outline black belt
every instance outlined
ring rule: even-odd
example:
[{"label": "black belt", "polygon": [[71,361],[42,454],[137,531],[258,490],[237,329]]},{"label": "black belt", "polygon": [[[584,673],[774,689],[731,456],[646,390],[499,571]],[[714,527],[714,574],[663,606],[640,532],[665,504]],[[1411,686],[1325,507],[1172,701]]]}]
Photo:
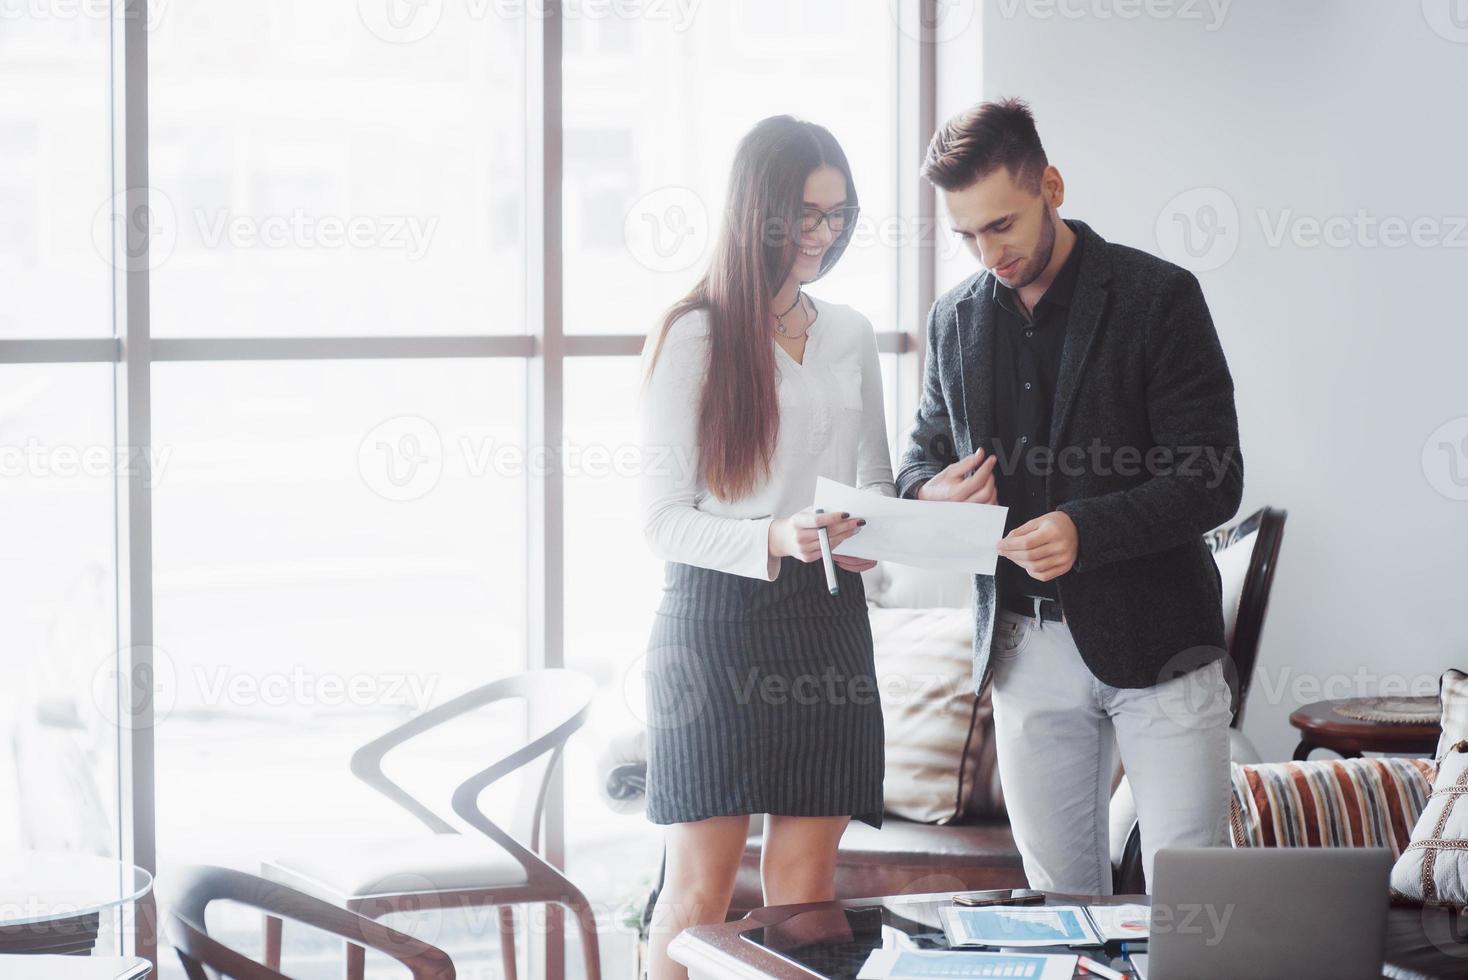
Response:
[{"label": "black belt", "polygon": [[[1032,619],[1036,616],[1035,597],[1029,596],[1006,597],[1000,603],[1003,608],[1017,615]],[[1039,596],[1039,614],[1042,621],[1062,622],[1063,612],[1059,599]]]}]

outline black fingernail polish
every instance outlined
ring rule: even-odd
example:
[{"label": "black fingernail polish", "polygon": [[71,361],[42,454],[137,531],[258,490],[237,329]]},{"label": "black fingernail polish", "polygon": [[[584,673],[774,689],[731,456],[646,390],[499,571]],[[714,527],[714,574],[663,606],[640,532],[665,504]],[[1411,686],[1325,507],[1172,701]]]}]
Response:
[{"label": "black fingernail polish", "polygon": [[865,526],[868,522],[864,519],[858,519],[858,526]]},{"label": "black fingernail polish", "polygon": [[849,512],[843,512],[842,516],[844,520],[845,519],[849,519],[851,515],[850,514]]}]

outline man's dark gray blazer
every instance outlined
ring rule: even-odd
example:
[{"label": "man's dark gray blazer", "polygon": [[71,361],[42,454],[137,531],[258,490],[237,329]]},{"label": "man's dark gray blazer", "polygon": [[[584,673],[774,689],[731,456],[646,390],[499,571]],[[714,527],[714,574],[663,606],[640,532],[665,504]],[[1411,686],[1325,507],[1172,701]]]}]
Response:
[{"label": "man's dark gray blazer", "polygon": [[[1139,250],[1108,243],[1081,221],[1067,221],[1085,242],[1066,332],[1049,437],[1054,463],[1046,480],[1045,510],[1066,512],[1078,529],[1078,556],[1073,568],[1055,580],[1069,628],[1085,664],[1102,683],[1124,688],[1147,687],[1223,656],[1224,632],[1220,576],[1201,535],[1232,518],[1241,502],[1243,479],[1232,378],[1199,285],[1192,273]],[[925,378],[920,406],[895,479],[899,496],[914,497],[920,483],[979,446],[992,447],[995,434],[993,276],[985,270],[938,299],[928,316]],[[989,675],[996,601],[993,576],[975,575],[974,680],[979,690]]]}]

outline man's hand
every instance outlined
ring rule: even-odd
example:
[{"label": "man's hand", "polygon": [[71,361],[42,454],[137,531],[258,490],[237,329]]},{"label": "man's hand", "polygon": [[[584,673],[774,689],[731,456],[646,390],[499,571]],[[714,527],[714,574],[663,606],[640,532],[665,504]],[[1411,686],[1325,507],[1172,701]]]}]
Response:
[{"label": "man's hand", "polygon": [[993,470],[996,457],[991,455],[984,460],[985,452],[981,447],[968,457],[962,458],[943,469],[939,474],[920,485],[917,496],[921,500],[954,501],[993,504],[997,502],[997,491]]},{"label": "man's hand", "polygon": [[1033,519],[1013,529],[997,544],[999,555],[1010,559],[1037,581],[1049,581],[1069,571],[1075,563],[1078,551],[1078,532],[1072,519],[1064,512],[1054,511]]}]

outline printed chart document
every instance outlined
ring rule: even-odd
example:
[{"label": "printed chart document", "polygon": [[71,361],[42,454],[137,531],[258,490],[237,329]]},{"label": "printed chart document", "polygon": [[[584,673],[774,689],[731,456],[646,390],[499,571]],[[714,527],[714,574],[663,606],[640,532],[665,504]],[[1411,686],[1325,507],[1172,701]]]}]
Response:
[{"label": "printed chart document", "polygon": [[867,520],[866,526],[832,550],[834,554],[867,559],[888,561],[930,569],[993,575],[998,556],[995,543],[1003,537],[1008,507],[961,502],[924,501],[890,498],[822,477],[817,479],[814,506],[830,512],[847,512]]},{"label": "printed chart document", "polygon": [[1069,980],[1074,974],[1078,957],[1073,955],[1026,953],[994,953],[973,951],[886,949],[873,950],[857,974],[858,980],[947,980],[954,978],[1024,978],[1028,980]]},{"label": "printed chart document", "polygon": [[955,947],[968,946],[988,946],[1013,947],[1067,945],[1076,946],[1100,946],[1102,942],[1084,909],[1078,906],[994,906],[973,908],[953,906],[938,909],[950,945]]},{"label": "printed chart document", "polygon": [[1150,933],[1150,906],[1132,903],[1117,905],[1086,905],[1086,910],[1097,932],[1103,940],[1146,940]]}]

